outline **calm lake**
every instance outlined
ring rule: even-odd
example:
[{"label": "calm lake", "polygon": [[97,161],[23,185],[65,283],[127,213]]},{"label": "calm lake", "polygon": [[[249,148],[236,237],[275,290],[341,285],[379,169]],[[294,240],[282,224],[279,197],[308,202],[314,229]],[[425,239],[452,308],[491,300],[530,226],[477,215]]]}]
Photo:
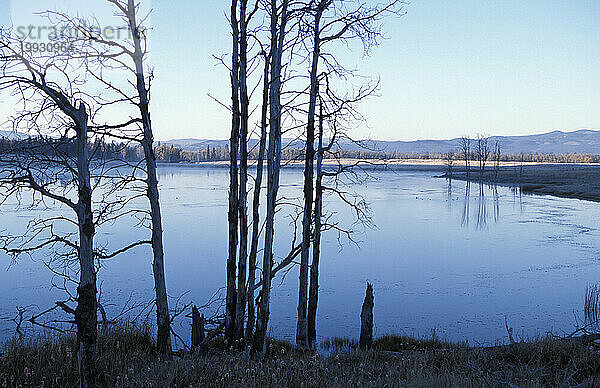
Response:
[{"label": "calm lake", "polygon": [[[358,247],[331,230],[323,235],[318,318],[318,339],[339,336],[358,338],[361,307],[366,281],[373,283],[375,296],[375,335],[400,334],[430,336],[433,329],[442,338],[489,344],[506,339],[505,316],[517,335],[533,336],[550,331],[560,333],[572,331],[581,315],[586,285],[600,281],[600,204],[545,196],[521,196],[519,192],[505,187],[496,188],[456,181],[434,178],[435,172],[401,170],[373,172],[374,180],[349,188],[362,194],[369,204],[375,227],[364,230],[356,225]],[[172,307],[190,302],[203,306],[225,283],[225,264],[227,241],[227,197],[228,169],[216,167],[162,165],[159,170],[164,221],[167,283]],[[51,284],[61,285],[61,279],[51,275],[43,265],[43,253],[23,258],[12,265],[9,257],[0,254],[0,339],[6,339],[14,334],[17,306],[26,306],[33,312],[46,309],[65,296]],[[109,315],[115,316],[125,303],[151,301],[153,293],[150,247],[141,247],[105,263],[99,274],[102,301]],[[293,339],[295,334],[298,272],[295,267],[284,278],[280,272],[273,283],[270,334],[280,338]],[[112,245],[117,241],[130,242],[147,236],[146,230],[133,227],[132,223],[99,230],[97,243]],[[42,214],[42,210],[15,209],[6,205],[2,210],[0,230],[23,227],[31,216]],[[290,206],[279,212],[276,251],[277,258],[285,257],[291,245]],[[281,195],[295,196],[301,192],[301,170],[283,169]],[[331,198],[325,208],[341,226],[352,227],[353,218],[341,203]],[[189,319],[178,319],[175,330],[189,341]]]}]

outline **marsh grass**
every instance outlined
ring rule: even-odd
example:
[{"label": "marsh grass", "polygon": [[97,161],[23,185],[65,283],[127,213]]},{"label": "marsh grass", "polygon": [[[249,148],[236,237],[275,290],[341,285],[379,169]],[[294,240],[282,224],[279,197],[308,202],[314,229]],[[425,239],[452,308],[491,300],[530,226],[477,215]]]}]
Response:
[{"label": "marsh grass", "polygon": [[[266,355],[261,361],[253,360],[244,352],[233,351],[221,339],[215,339],[205,351],[176,357],[172,360],[161,360],[157,353],[148,327],[127,325],[102,331],[99,336],[97,365],[99,385],[105,387],[167,387],[244,386],[253,387],[276,386],[294,387],[305,386],[402,386],[420,387],[431,386],[500,387],[513,385],[523,387],[554,386],[600,386],[600,356],[583,343],[545,338],[531,342],[485,348],[475,348],[438,340],[388,336],[376,339],[373,350],[357,350],[354,341],[346,339],[330,340],[338,346],[345,345],[345,350],[332,350],[328,356],[294,351],[292,345],[283,341],[269,340]],[[0,357],[0,387],[77,387],[76,338],[68,336],[59,338],[43,338],[27,341],[13,340],[3,345]]]},{"label": "marsh grass", "polygon": [[[387,335],[375,339],[372,347],[373,350],[394,352],[409,351],[419,351],[439,349],[456,349],[468,346],[465,344],[457,343],[440,339],[436,334],[434,329],[430,338],[416,338],[404,335]],[[325,340],[323,344],[324,349],[330,351],[340,351],[357,350],[359,345],[357,340],[346,338],[335,337],[330,339]]]}]

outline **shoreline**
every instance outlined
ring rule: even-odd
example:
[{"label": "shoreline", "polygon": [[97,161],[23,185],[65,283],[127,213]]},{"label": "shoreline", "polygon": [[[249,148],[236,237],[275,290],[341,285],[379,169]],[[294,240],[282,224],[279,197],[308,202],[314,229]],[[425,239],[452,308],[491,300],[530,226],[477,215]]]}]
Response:
[{"label": "shoreline", "polygon": [[[471,170],[468,178],[465,170],[452,172],[452,179],[476,183],[481,182],[488,184],[519,188],[523,194],[548,195],[559,198],[574,199],[596,202],[600,202],[600,166],[594,165],[570,165],[553,164],[549,165],[532,165],[508,169],[501,167],[498,171],[486,170],[481,178],[479,171]],[[447,172],[442,176],[448,178]]]},{"label": "shoreline", "polygon": [[[389,336],[376,338],[370,350],[358,349],[355,339],[332,339],[328,356],[311,351],[298,351],[290,343],[269,338],[266,354],[261,360],[250,357],[247,351],[234,349],[220,338],[215,338],[200,350],[176,352],[172,360],[158,356],[152,334],[148,327],[127,325],[122,327],[109,327],[99,331],[96,366],[99,386],[160,387],[168,386],[187,387],[213,386],[220,387],[240,386],[251,387],[276,386],[298,387],[345,386],[459,386],[523,386],[532,387],[555,386],[597,386],[600,381],[600,357],[596,341],[600,335],[558,338],[550,335],[546,337],[483,348],[460,343],[449,343],[436,338],[418,339],[402,336]],[[77,359],[77,341],[75,335],[57,335],[35,340],[12,340],[0,346],[0,381],[6,386],[78,386]]]},{"label": "shoreline", "polygon": [[[359,162],[365,165],[382,166],[429,166],[444,170],[447,168],[446,161],[442,159],[422,159],[418,158],[398,159],[352,159],[347,158],[339,160],[331,159],[324,159],[323,163],[330,166],[339,164],[346,165],[350,165]],[[598,163],[576,163],[536,162],[502,161],[500,164],[500,168],[526,166],[600,166]],[[156,162],[160,165],[199,166],[229,167],[229,160],[219,160],[217,161],[179,162],[166,162],[162,161]],[[304,160],[282,160],[282,168],[299,166],[304,167]],[[464,169],[463,161],[454,160],[454,169]],[[471,161],[471,169],[476,170],[476,161]],[[249,160],[249,166],[256,166],[256,160]],[[488,162],[488,168],[491,168],[491,162]]]},{"label": "shoreline", "polygon": [[[469,181],[474,183],[481,182],[488,184],[519,188],[525,194],[548,195],[560,198],[585,200],[595,202],[600,202],[600,165],[596,164],[546,163],[531,162],[522,164],[518,162],[502,162],[496,174],[493,165],[489,164],[482,178],[475,164],[471,166],[468,179],[465,168],[459,164],[454,165],[451,178],[456,180]],[[437,178],[448,178],[447,167],[442,160],[433,160],[405,159],[401,160],[374,160],[366,161],[361,168],[376,171],[425,171],[441,173]],[[230,164],[226,161],[219,162],[175,163],[159,163],[159,166],[204,167],[226,168]],[[298,169],[303,168],[303,161],[294,161],[283,164],[282,169]],[[349,165],[359,162],[353,159],[345,159],[340,162],[344,165]],[[336,166],[330,161],[325,160],[324,167]],[[251,169],[256,164],[250,164]]]}]

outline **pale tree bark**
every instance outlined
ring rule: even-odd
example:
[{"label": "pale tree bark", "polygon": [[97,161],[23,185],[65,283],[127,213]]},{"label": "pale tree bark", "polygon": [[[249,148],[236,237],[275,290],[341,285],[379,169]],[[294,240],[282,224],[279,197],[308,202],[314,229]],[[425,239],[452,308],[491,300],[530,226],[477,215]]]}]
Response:
[{"label": "pale tree bark", "polygon": [[318,302],[319,276],[320,253],[322,220],[323,192],[323,159],[325,150],[323,147],[323,107],[321,102],[320,106],[319,119],[318,146],[316,156],[316,172],[315,193],[314,216],[313,256],[310,271],[310,281],[308,307],[308,343],[311,349],[316,348],[316,317]]},{"label": "pale tree bark", "polygon": [[247,202],[248,158],[247,142],[248,134],[249,108],[249,100],[247,82],[248,71],[247,54],[248,47],[247,20],[246,12],[248,0],[240,0],[240,12],[239,23],[240,27],[239,76],[240,98],[240,160],[239,205],[239,228],[240,234],[238,268],[238,275],[236,315],[236,338],[241,340],[244,336],[244,323],[247,291],[246,280],[246,275],[248,256],[248,225]]},{"label": "pale tree bark", "polygon": [[270,27],[271,41],[271,82],[269,91],[270,121],[267,172],[267,192],[265,236],[262,276],[263,281],[258,309],[256,328],[252,346],[253,353],[265,354],[265,340],[270,311],[271,274],[273,263],[273,253],[274,223],[277,197],[279,186],[279,176],[281,160],[281,114],[282,110],[281,103],[281,74],[283,47],[288,16],[288,0],[283,1],[280,14],[275,0],[271,0],[271,23]]},{"label": "pale tree bark", "polygon": [[225,327],[225,338],[232,342],[236,339],[236,317],[235,319],[237,301],[236,278],[236,268],[238,237],[239,201],[238,196],[239,192],[238,181],[238,156],[240,129],[239,73],[239,27],[237,19],[237,0],[232,0],[231,7],[231,23],[233,40],[232,45],[231,89],[232,93],[232,124],[230,138],[230,151],[229,159],[230,163],[229,172],[230,176],[229,193],[228,224],[229,231],[228,238],[228,253],[226,273],[226,304]]},{"label": "pale tree bark", "polygon": [[113,0],[108,1],[118,6],[127,17],[134,47],[134,51],[131,56],[135,65],[136,79],[136,87],[139,100],[137,104],[141,116],[143,131],[142,145],[146,167],[147,196],[150,204],[150,212],[152,225],[153,272],[155,285],[157,316],[157,347],[160,354],[170,355],[172,350],[170,334],[171,330],[165,274],[162,219],[158,185],[156,158],[153,149],[153,133],[150,116],[149,105],[149,91],[145,81],[144,62],[144,53],[141,46],[141,37],[136,14],[136,8],[134,0],[128,0],[126,8],[120,2]]},{"label": "pale tree bark", "polygon": [[249,260],[248,285],[249,285],[248,296],[248,320],[246,330],[246,336],[249,340],[253,334],[255,317],[254,292],[256,266],[260,229],[260,200],[264,163],[267,134],[267,120],[268,106],[269,84],[269,76],[270,62],[269,57],[266,53],[263,58],[265,59],[263,74],[263,90],[261,114],[261,132],[258,155],[253,195],[252,212],[252,233]]},{"label": "pale tree bark", "polygon": [[328,1],[322,0],[317,7],[314,21],[313,48],[311,63],[310,80],[310,89],[307,124],[305,155],[304,178],[304,204],[302,226],[302,245],[299,278],[298,315],[296,337],[296,345],[302,348],[309,348],[308,337],[307,306],[308,294],[308,273],[311,237],[312,213],[314,181],[314,154],[316,101],[318,92],[318,65],[320,54],[320,20]]}]

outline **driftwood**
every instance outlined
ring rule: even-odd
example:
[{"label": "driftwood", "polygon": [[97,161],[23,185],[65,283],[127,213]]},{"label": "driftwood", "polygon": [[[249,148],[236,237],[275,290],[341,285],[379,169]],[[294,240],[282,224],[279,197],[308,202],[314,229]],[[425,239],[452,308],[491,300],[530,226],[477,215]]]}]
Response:
[{"label": "driftwood", "polygon": [[359,344],[360,348],[371,348],[373,341],[373,309],[374,303],[373,288],[371,284],[367,282],[367,286],[365,298],[362,306],[361,319],[361,330]]}]

